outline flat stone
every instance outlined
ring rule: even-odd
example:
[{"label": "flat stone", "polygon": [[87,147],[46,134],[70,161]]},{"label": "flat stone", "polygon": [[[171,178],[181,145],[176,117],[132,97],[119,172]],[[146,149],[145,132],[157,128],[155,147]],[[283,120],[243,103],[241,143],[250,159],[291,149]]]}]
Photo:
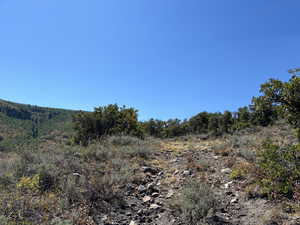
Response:
[{"label": "flat stone", "polygon": [[230,168],[224,168],[226,169],[222,169],[221,172],[222,173],[230,174],[232,171]]},{"label": "flat stone", "polygon": [[147,190],[145,186],[141,185],[136,189],[140,192],[145,192]]},{"label": "flat stone", "polygon": [[131,221],[129,225],[136,225],[138,224],[134,221]]},{"label": "flat stone", "polygon": [[160,206],[156,204],[151,204],[150,209],[156,209],[160,208]]},{"label": "flat stone", "polygon": [[152,198],[149,196],[145,196],[143,199],[144,204],[145,203],[151,201]]}]

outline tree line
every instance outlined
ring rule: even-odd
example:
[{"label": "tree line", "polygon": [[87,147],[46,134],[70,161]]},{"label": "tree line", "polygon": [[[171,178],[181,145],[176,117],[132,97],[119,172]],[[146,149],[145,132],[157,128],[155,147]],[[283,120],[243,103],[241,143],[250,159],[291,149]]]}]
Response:
[{"label": "tree line", "polygon": [[297,129],[300,140],[300,78],[298,75],[300,69],[289,70],[292,75],[289,81],[285,82],[275,79],[271,79],[267,82],[261,85],[261,96],[257,97],[253,97],[251,105],[239,108],[236,112],[226,111],[222,113],[217,113],[201,112],[191,118],[183,120],[177,119],[161,120],[153,118],[147,121],[138,121],[138,110],[133,108],[121,107],[116,104],[95,108],[94,112],[81,112],[73,117],[73,121],[76,134],[74,137],[74,143],[88,144],[88,142],[106,135],[114,135],[119,134],[136,136],[140,138],[147,136],[151,136],[161,138],[169,138],[193,134],[205,134],[217,136],[234,133],[236,131],[244,129],[253,126],[267,126],[273,124],[277,119],[284,118],[289,123]]}]

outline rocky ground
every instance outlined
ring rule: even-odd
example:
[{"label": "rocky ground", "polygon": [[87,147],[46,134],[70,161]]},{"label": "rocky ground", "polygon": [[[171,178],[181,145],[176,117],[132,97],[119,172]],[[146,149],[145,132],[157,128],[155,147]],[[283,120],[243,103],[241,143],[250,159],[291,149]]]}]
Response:
[{"label": "rocky ground", "polygon": [[288,210],[287,203],[282,201],[272,201],[261,196],[255,195],[255,187],[250,191],[246,188],[249,183],[249,179],[232,179],[232,167],[238,163],[247,163],[245,159],[237,154],[233,149],[226,151],[226,140],[208,140],[196,139],[192,141],[183,139],[181,140],[161,141],[159,144],[159,149],[152,160],[147,162],[139,169],[144,175],[142,182],[129,184],[124,188],[125,192],[126,205],[122,208],[118,208],[112,209],[110,213],[100,215],[97,219],[99,224],[107,225],[111,224],[130,225],[137,225],[141,224],[150,225],[172,225],[187,224],[174,211],[170,206],[172,201],[177,198],[184,184],[189,179],[205,180],[211,187],[218,201],[215,211],[208,213],[204,224],[215,225],[229,224],[236,225],[273,225],[280,224],[293,225],[300,224],[300,214],[293,210]]}]

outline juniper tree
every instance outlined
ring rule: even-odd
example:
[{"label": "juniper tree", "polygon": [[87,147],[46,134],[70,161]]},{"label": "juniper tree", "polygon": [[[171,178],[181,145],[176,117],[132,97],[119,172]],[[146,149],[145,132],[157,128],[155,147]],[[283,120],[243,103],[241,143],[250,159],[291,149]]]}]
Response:
[{"label": "juniper tree", "polygon": [[289,70],[289,72],[292,76],[289,81],[285,82],[275,79],[271,79],[267,82],[261,85],[260,93],[264,94],[260,97],[262,102],[267,102],[278,108],[282,114],[293,127],[296,128],[298,140],[300,141],[300,76],[299,78],[300,73],[300,69]]}]

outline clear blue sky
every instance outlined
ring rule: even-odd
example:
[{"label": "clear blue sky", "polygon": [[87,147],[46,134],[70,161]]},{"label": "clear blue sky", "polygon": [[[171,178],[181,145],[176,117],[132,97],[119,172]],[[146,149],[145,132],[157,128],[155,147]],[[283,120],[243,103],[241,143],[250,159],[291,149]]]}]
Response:
[{"label": "clear blue sky", "polygon": [[183,119],[204,110],[213,111],[235,110],[239,107],[249,104],[252,96],[258,95],[259,85],[271,77],[288,79],[287,69],[300,66],[300,13],[300,0],[121,0],[0,0],[0,71],[1,81],[0,98],[22,103],[62,108],[91,110],[96,106],[112,103],[125,104],[139,109],[141,119],[156,118],[164,119],[177,117]]}]

